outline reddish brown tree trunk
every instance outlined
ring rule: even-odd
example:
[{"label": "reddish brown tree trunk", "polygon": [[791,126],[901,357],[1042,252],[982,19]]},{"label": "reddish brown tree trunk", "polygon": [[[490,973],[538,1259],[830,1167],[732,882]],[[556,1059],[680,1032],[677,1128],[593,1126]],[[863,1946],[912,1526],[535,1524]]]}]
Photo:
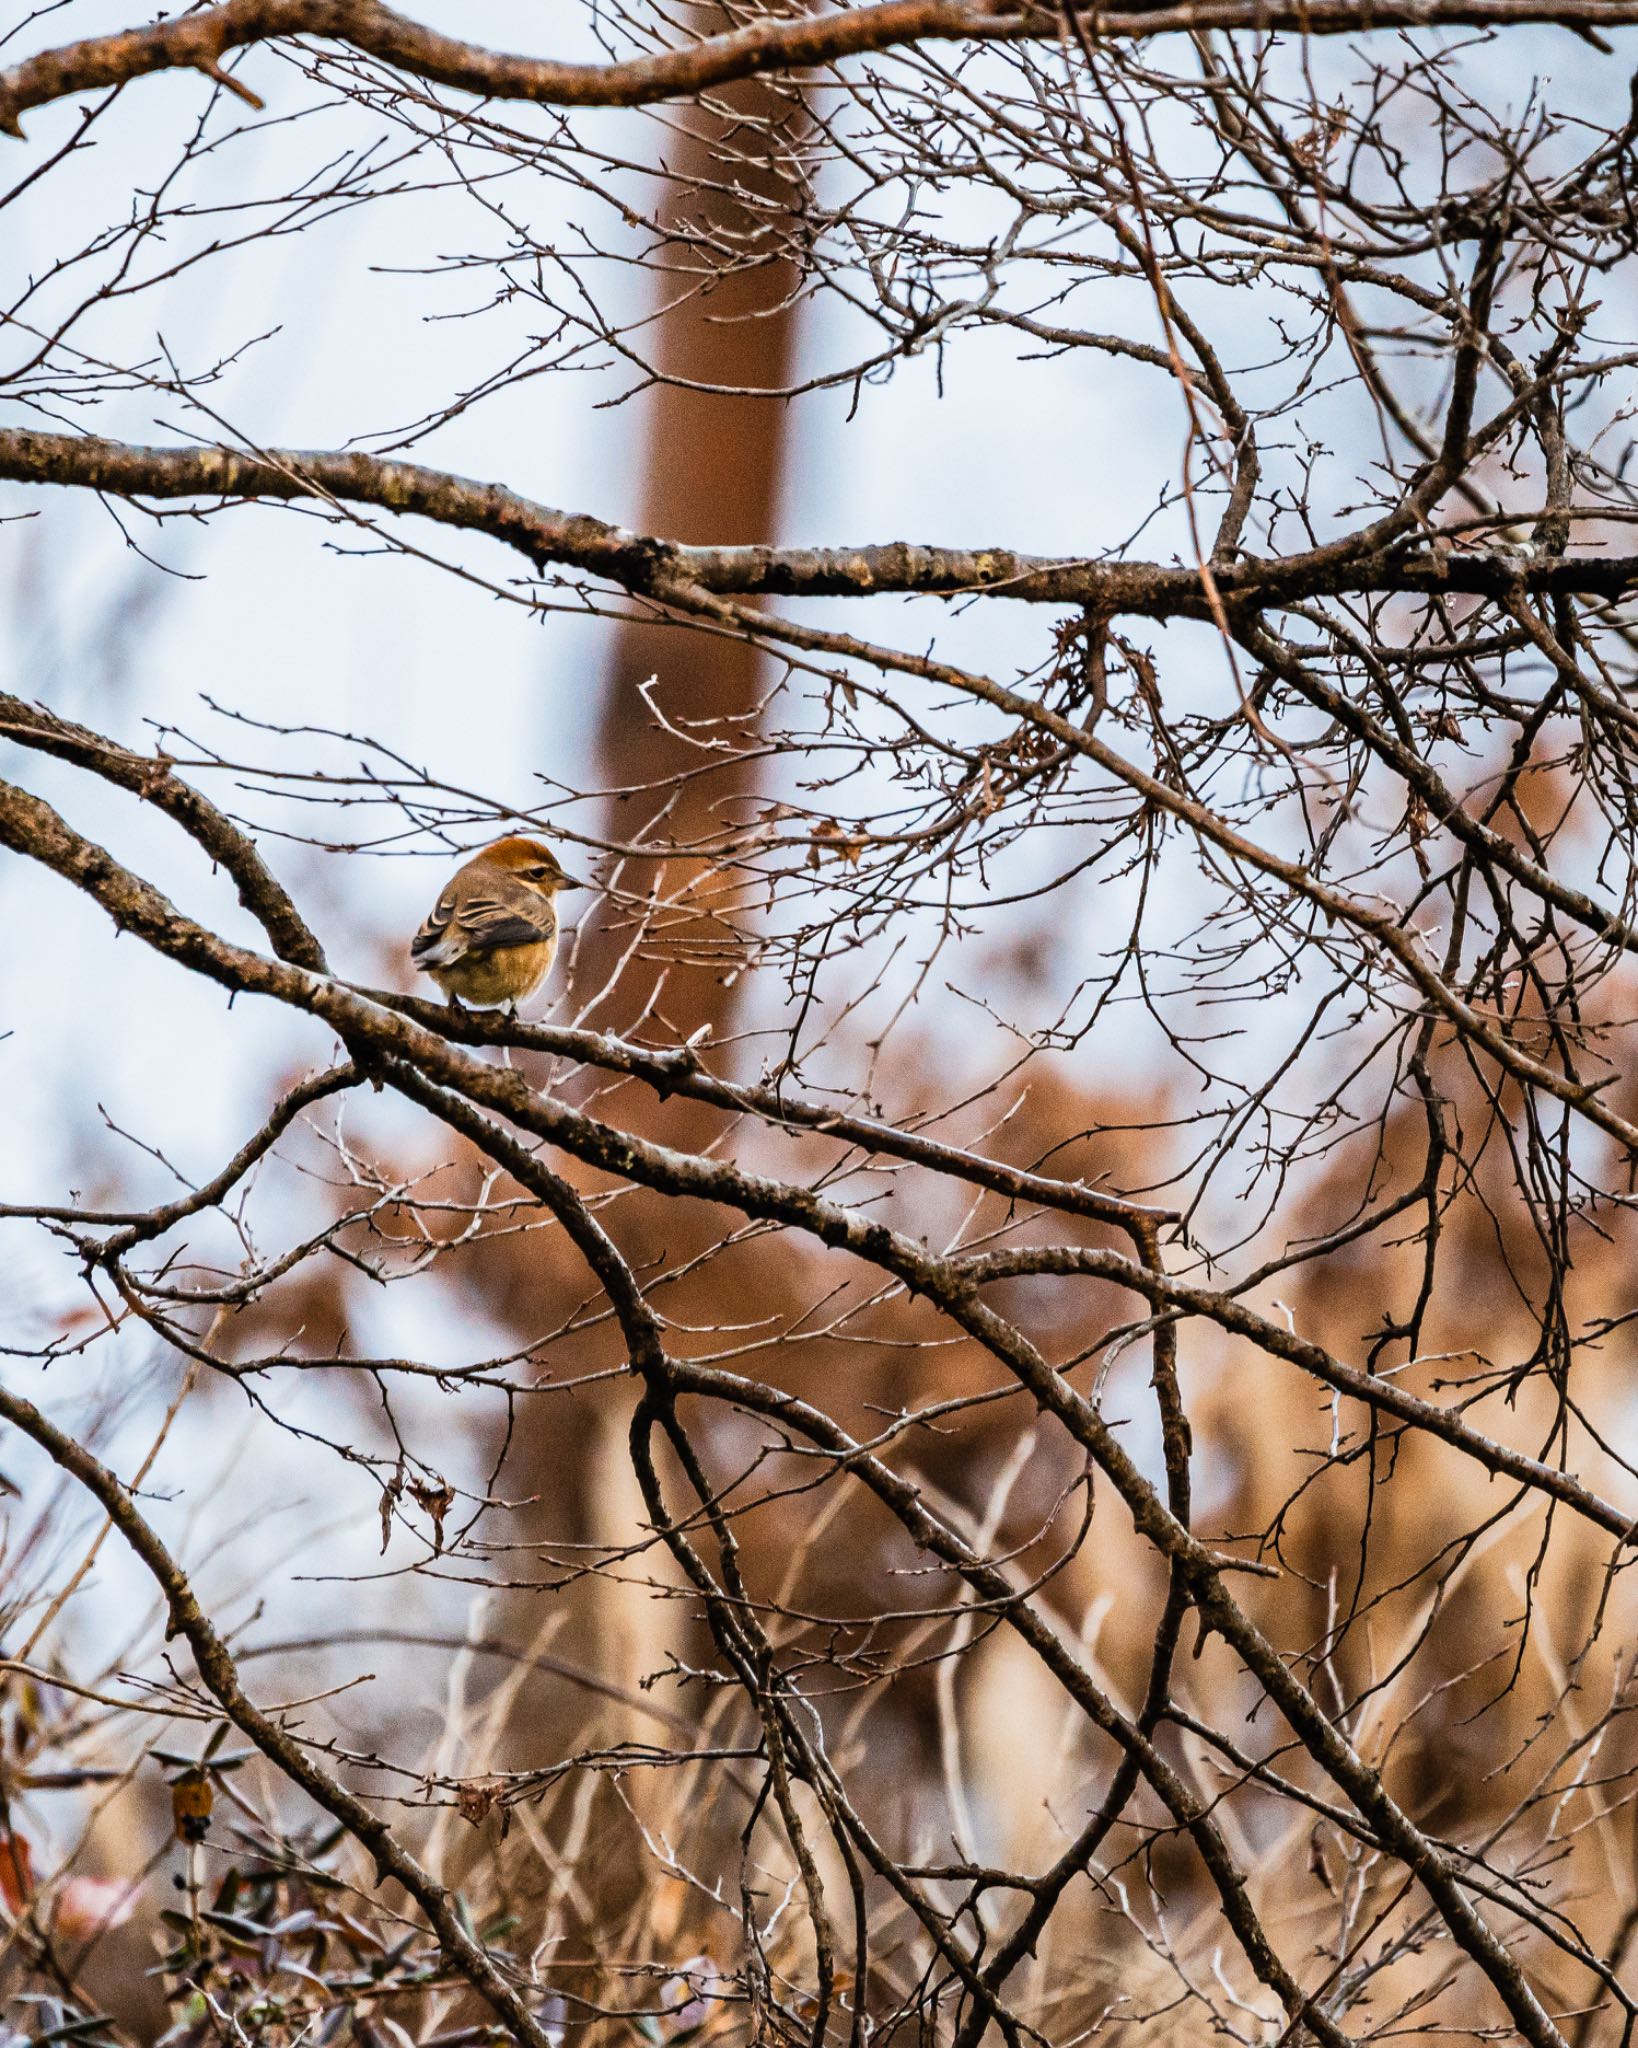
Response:
[{"label": "reddish brown tree trunk", "polygon": [[[660,321],[652,362],[663,380],[650,394],[646,477],[639,514],[645,532],[692,542],[747,543],[775,538],[790,413],[781,396],[725,395],[688,386],[730,387],[737,393],[779,394],[788,383],[794,354],[796,271],[789,255],[798,197],[784,152],[800,141],[800,103],[754,81],[724,96],[732,111],[697,123],[670,155],[675,182],[664,203],[670,221],[692,241],[702,229],[732,263],[697,291],[687,291],[698,255],[681,239],[672,252],[685,277],[661,273],[657,289],[674,303]],[[734,762],[700,775],[707,756],[661,725],[641,691],[648,677],[669,721],[688,728],[721,721],[729,733],[753,729],[765,671],[754,650],[729,638],[631,623],[618,629],[610,651],[598,733],[599,767],[613,797],[606,826],[612,838],[632,841],[664,809],[655,837],[681,848],[697,846],[726,824],[728,799],[752,794],[756,769]],[[732,1026],[736,986],[721,926],[703,916],[662,919],[652,941],[626,969],[598,1017],[612,1026],[640,1011],[663,975],[660,1014],[682,1037],[705,1025],[719,1038]],[[628,889],[697,890],[702,903],[732,884],[712,875],[705,857],[683,853],[660,861],[633,861],[622,877]],[[631,917],[614,914],[580,946],[575,988],[582,1002],[613,974],[631,931]],[[710,9],[704,32],[723,18]]]}]

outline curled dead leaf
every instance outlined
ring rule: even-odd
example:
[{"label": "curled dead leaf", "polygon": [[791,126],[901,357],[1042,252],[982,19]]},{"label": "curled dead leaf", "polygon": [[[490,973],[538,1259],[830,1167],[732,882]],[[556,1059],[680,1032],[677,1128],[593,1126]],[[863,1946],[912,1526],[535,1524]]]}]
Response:
[{"label": "curled dead leaf", "polygon": [[480,1826],[492,1808],[496,1797],[495,1789],[491,1786],[475,1782],[465,1782],[456,1788],[456,1805],[461,1817],[474,1826]]},{"label": "curled dead leaf", "polygon": [[511,1826],[511,1808],[501,1800],[502,1787],[499,1782],[474,1781],[461,1782],[456,1789],[456,1805],[461,1817],[475,1827],[481,1826],[492,1810],[499,1809],[498,1837],[504,1841]]},{"label": "curled dead leaf", "polygon": [[808,866],[816,869],[826,852],[832,853],[856,867],[868,842],[866,836],[850,831],[835,820],[821,820],[812,827]]},{"label": "curled dead leaf", "polygon": [[454,1488],[439,1475],[431,1474],[427,1478],[410,1482],[409,1491],[418,1504],[427,1512],[434,1525],[434,1552],[441,1553],[443,1548],[445,1518],[456,1497]]}]

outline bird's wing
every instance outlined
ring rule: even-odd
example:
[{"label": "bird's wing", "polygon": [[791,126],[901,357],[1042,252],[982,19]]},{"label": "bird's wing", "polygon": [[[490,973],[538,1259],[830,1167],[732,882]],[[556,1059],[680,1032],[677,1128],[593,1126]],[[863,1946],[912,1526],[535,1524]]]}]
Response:
[{"label": "bird's wing", "polygon": [[503,884],[461,888],[458,879],[441,896],[411,943],[411,959],[421,967],[448,965],[470,953],[517,945],[537,944],[555,935],[555,918],[548,905],[521,890],[514,896]]}]

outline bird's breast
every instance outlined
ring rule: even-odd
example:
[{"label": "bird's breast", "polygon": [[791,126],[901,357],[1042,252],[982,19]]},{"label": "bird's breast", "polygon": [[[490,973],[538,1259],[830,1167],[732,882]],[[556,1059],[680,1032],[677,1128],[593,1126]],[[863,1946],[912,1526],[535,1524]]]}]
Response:
[{"label": "bird's breast", "polygon": [[556,949],[556,934],[535,943],[471,950],[454,960],[427,970],[445,991],[474,1006],[489,1007],[519,1002],[535,992],[549,971]]}]

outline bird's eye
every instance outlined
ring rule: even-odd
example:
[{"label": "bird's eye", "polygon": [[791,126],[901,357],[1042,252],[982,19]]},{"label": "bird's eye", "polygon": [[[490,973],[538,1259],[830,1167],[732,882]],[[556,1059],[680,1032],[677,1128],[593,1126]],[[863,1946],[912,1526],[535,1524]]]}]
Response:
[{"label": "bird's eye", "polygon": [[526,878],[535,881],[540,881],[548,878],[550,871],[545,865],[536,865],[523,870]]}]

